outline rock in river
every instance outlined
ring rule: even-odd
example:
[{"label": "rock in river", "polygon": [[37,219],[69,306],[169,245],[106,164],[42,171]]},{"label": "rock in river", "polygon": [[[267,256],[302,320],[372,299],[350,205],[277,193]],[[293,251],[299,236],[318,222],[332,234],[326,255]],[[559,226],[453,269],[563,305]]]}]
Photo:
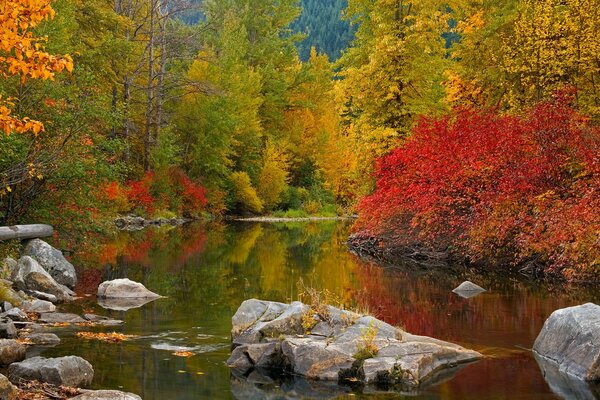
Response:
[{"label": "rock in river", "polygon": [[99,285],[97,295],[100,298],[149,298],[151,299],[160,298],[161,296],[148,290],[143,284],[129,280],[126,278],[124,279],[117,279],[103,282]]},{"label": "rock in river", "polygon": [[592,303],[561,309],[554,311],[546,321],[540,333],[536,339],[533,348],[534,352],[551,362],[557,365],[559,371],[586,381],[600,381],[600,306]]},{"label": "rock in river", "polygon": [[227,363],[237,374],[241,372],[245,375],[254,368],[283,370],[296,376],[327,381],[355,381],[407,388],[418,387],[435,377],[440,372],[482,358],[481,354],[454,344],[427,337],[412,335],[373,317],[361,315],[329,306],[317,309],[298,302],[287,304],[252,299],[243,302],[232,319],[232,333],[233,351]]},{"label": "rock in river", "polygon": [[454,293],[464,298],[468,298],[473,297],[477,295],[486,291],[487,290],[469,281],[465,281],[453,290]]},{"label": "rock in river", "polygon": [[85,387],[90,385],[92,381],[94,373],[91,364],[81,357],[73,356],[65,356],[67,357],[52,358],[34,357],[10,365],[8,371],[10,381],[16,384],[20,380],[35,380],[50,383],[54,385],[62,385],[74,387]]},{"label": "rock in river", "polygon": [[68,261],[64,257],[61,251],[51,246],[47,243],[39,239],[33,239],[28,242],[24,250],[23,255],[30,256],[36,260],[54,279],[57,282],[70,288],[74,288],[77,282],[76,272],[74,266]]},{"label": "rock in river", "polygon": [[52,303],[48,301],[36,299],[32,301],[26,301],[22,303],[21,308],[26,312],[45,313],[56,312],[56,306]]}]

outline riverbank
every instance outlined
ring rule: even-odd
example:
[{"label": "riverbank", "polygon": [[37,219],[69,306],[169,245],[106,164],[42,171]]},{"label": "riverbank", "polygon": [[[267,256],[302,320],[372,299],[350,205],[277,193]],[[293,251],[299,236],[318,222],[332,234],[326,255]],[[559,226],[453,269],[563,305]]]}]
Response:
[{"label": "riverbank", "polygon": [[292,217],[285,217],[265,216],[263,217],[232,217],[227,219],[230,220],[236,221],[255,222],[294,222],[317,221],[338,221],[354,219],[357,217],[353,216],[342,216],[328,217],[324,216]]}]

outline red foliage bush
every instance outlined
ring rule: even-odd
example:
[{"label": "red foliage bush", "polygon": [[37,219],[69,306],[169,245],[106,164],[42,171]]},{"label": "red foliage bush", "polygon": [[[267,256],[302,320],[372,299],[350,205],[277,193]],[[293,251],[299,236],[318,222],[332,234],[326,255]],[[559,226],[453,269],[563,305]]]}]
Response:
[{"label": "red foliage bush", "polygon": [[130,202],[134,207],[138,207],[144,210],[147,214],[151,215],[155,209],[155,198],[151,191],[155,176],[152,171],[147,171],[140,181],[130,181],[126,184],[128,188],[127,192],[127,196]]},{"label": "red foliage bush", "polygon": [[399,228],[393,222],[408,218],[412,228],[424,240],[434,241],[442,237],[450,238],[452,244],[473,260],[510,258],[515,261],[538,260],[552,267],[575,267],[580,270],[598,267],[600,258],[600,131],[570,106],[572,96],[568,93],[559,93],[553,102],[540,104],[522,116],[505,116],[492,111],[456,110],[453,114],[437,120],[423,119],[414,130],[412,136],[400,147],[378,161],[376,169],[377,187],[373,194],[363,199],[359,206],[361,212],[360,227],[374,234],[389,233]]}]

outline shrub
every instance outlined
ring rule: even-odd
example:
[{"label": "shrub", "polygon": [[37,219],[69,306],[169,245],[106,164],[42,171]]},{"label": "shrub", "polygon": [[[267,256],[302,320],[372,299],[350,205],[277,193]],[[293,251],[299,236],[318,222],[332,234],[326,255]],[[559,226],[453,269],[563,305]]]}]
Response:
[{"label": "shrub", "polygon": [[573,267],[581,271],[595,268],[599,261],[600,202],[600,131],[571,107],[569,93],[558,93],[554,102],[540,104],[522,116],[505,116],[492,111],[459,110],[441,119],[421,121],[404,144],[379,160],[376,171],[377,187],[374,193],[362,200],[358,208],[361,212],[360,227],[375,234],[386,232],[399,233],[398,221],[407,220],[412,230],[423,240],[432,242],[443,237],[449,238],[452,245],[474,260],[510,258],[515,261],[537,260],[556,268]]}]

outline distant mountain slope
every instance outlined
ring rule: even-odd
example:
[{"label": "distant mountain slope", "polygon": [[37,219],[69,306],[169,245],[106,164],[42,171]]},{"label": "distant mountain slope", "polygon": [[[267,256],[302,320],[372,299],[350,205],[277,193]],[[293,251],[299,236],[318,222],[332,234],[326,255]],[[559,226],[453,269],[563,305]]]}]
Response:
[{"label": "distant mountain slope", "polygon": [[342,13],[347,5],[347,0],[301,0],[301,4],[303,8],[302,13],[298,19],[291,24],[294,31],[304,33],[308,35],[306,39],[297,45],[301,60],[307,60],[310,55],[310,47],[315,46],[318,52],[327,54],[331,60],[336,60],[354,37],[354,31],[347,21],[342,20]]}]

